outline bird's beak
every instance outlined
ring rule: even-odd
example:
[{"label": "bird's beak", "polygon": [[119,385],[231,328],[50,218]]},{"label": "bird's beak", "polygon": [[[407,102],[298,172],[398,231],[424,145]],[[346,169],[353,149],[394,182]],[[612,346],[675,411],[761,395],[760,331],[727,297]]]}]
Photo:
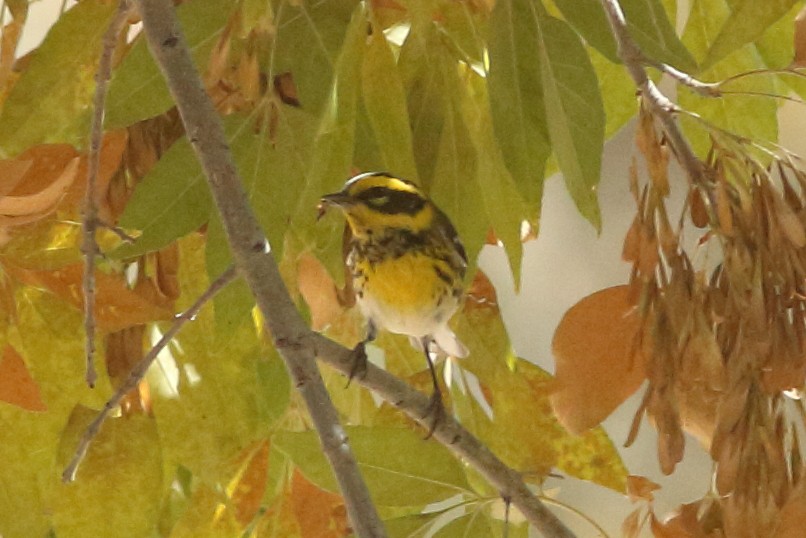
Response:
[{"label": "bird's beak", "polygon": [[351,204],[353,199],[350,196],[343,192],[338,192],[336,193],[328,194],[322,197],[317,207],[318,213],[317,220],[321,219],[327,211],[330,206],[345,207]]}]

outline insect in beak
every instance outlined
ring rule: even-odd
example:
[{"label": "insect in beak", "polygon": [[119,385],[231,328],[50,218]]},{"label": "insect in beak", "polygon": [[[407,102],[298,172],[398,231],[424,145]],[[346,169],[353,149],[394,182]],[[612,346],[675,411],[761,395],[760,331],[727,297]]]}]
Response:
[{"label": "insect in beak", "polygon": [[348,205],[352,202],[352,198],[344,192],[338,192],[323,196],[320,200],[317,206],[317,222],[325,215],[330,206],[334,206],[343,207]]}]

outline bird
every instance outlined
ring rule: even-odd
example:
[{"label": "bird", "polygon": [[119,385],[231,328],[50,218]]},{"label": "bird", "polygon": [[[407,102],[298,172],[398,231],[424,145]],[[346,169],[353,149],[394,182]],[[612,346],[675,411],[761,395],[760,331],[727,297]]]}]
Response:
[{"label": "bird", "polygon": [[375,339],[379,329],[409,336],[413,345],[424,352],[433,382],[433,390],[425,417],[433,417],[427,437],[431,436],[445,413],[442,396],[430,351],[432,345],[446,354],[458,358],[466,357],[469,351],[447,324],[460,305],[464,294],[463,282],[467,266],[467,255],[456,230],[446,214],[434,204],[415,183],[386,172],[366,172],[350,178],[340,191],[322,196],[318,207],[320,219],[331,206],[340,209],[346,218],[345,241],[345,268],[348,285],[352,285],[357,305],[367,323],[366,338],[354,347],[354,361],[350,377],[366,369],[365,345]]}]

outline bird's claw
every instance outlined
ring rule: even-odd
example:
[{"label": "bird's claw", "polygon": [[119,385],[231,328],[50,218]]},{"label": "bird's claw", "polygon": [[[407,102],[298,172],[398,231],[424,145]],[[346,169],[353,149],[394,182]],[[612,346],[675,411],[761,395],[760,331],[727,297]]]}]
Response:
[{"label": "bird's claw", "polygon": [[431,422],[427,434],[424,438],[426,440],[432,436],[436,428],[440,422],[443,422],[446,416],[446,411],[440,390],[435,390],[430,397],[428,406],[422,418],[424,419],[431,417]]},{"label": "bird's claw", "polygon": [[366,378],[367,370],[367,364],[368,360],[365,347],[365,342],[361,341],[352,349],[352,363],[347,383],[345,388],[349,387],[351,382],[354,377],[358,376],[362,379]]}]

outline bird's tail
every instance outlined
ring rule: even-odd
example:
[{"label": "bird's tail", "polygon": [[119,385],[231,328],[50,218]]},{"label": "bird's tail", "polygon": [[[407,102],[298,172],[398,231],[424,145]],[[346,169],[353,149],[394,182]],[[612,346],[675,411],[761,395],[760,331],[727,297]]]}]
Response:
[{"label": "bird's tail", "polygon": [[442,350],[448,355],[458,358],[465,358],[469,353],[467,347],[463,344],[452,330],[446,325],[432,334],[433,340],[441,350]]}]

